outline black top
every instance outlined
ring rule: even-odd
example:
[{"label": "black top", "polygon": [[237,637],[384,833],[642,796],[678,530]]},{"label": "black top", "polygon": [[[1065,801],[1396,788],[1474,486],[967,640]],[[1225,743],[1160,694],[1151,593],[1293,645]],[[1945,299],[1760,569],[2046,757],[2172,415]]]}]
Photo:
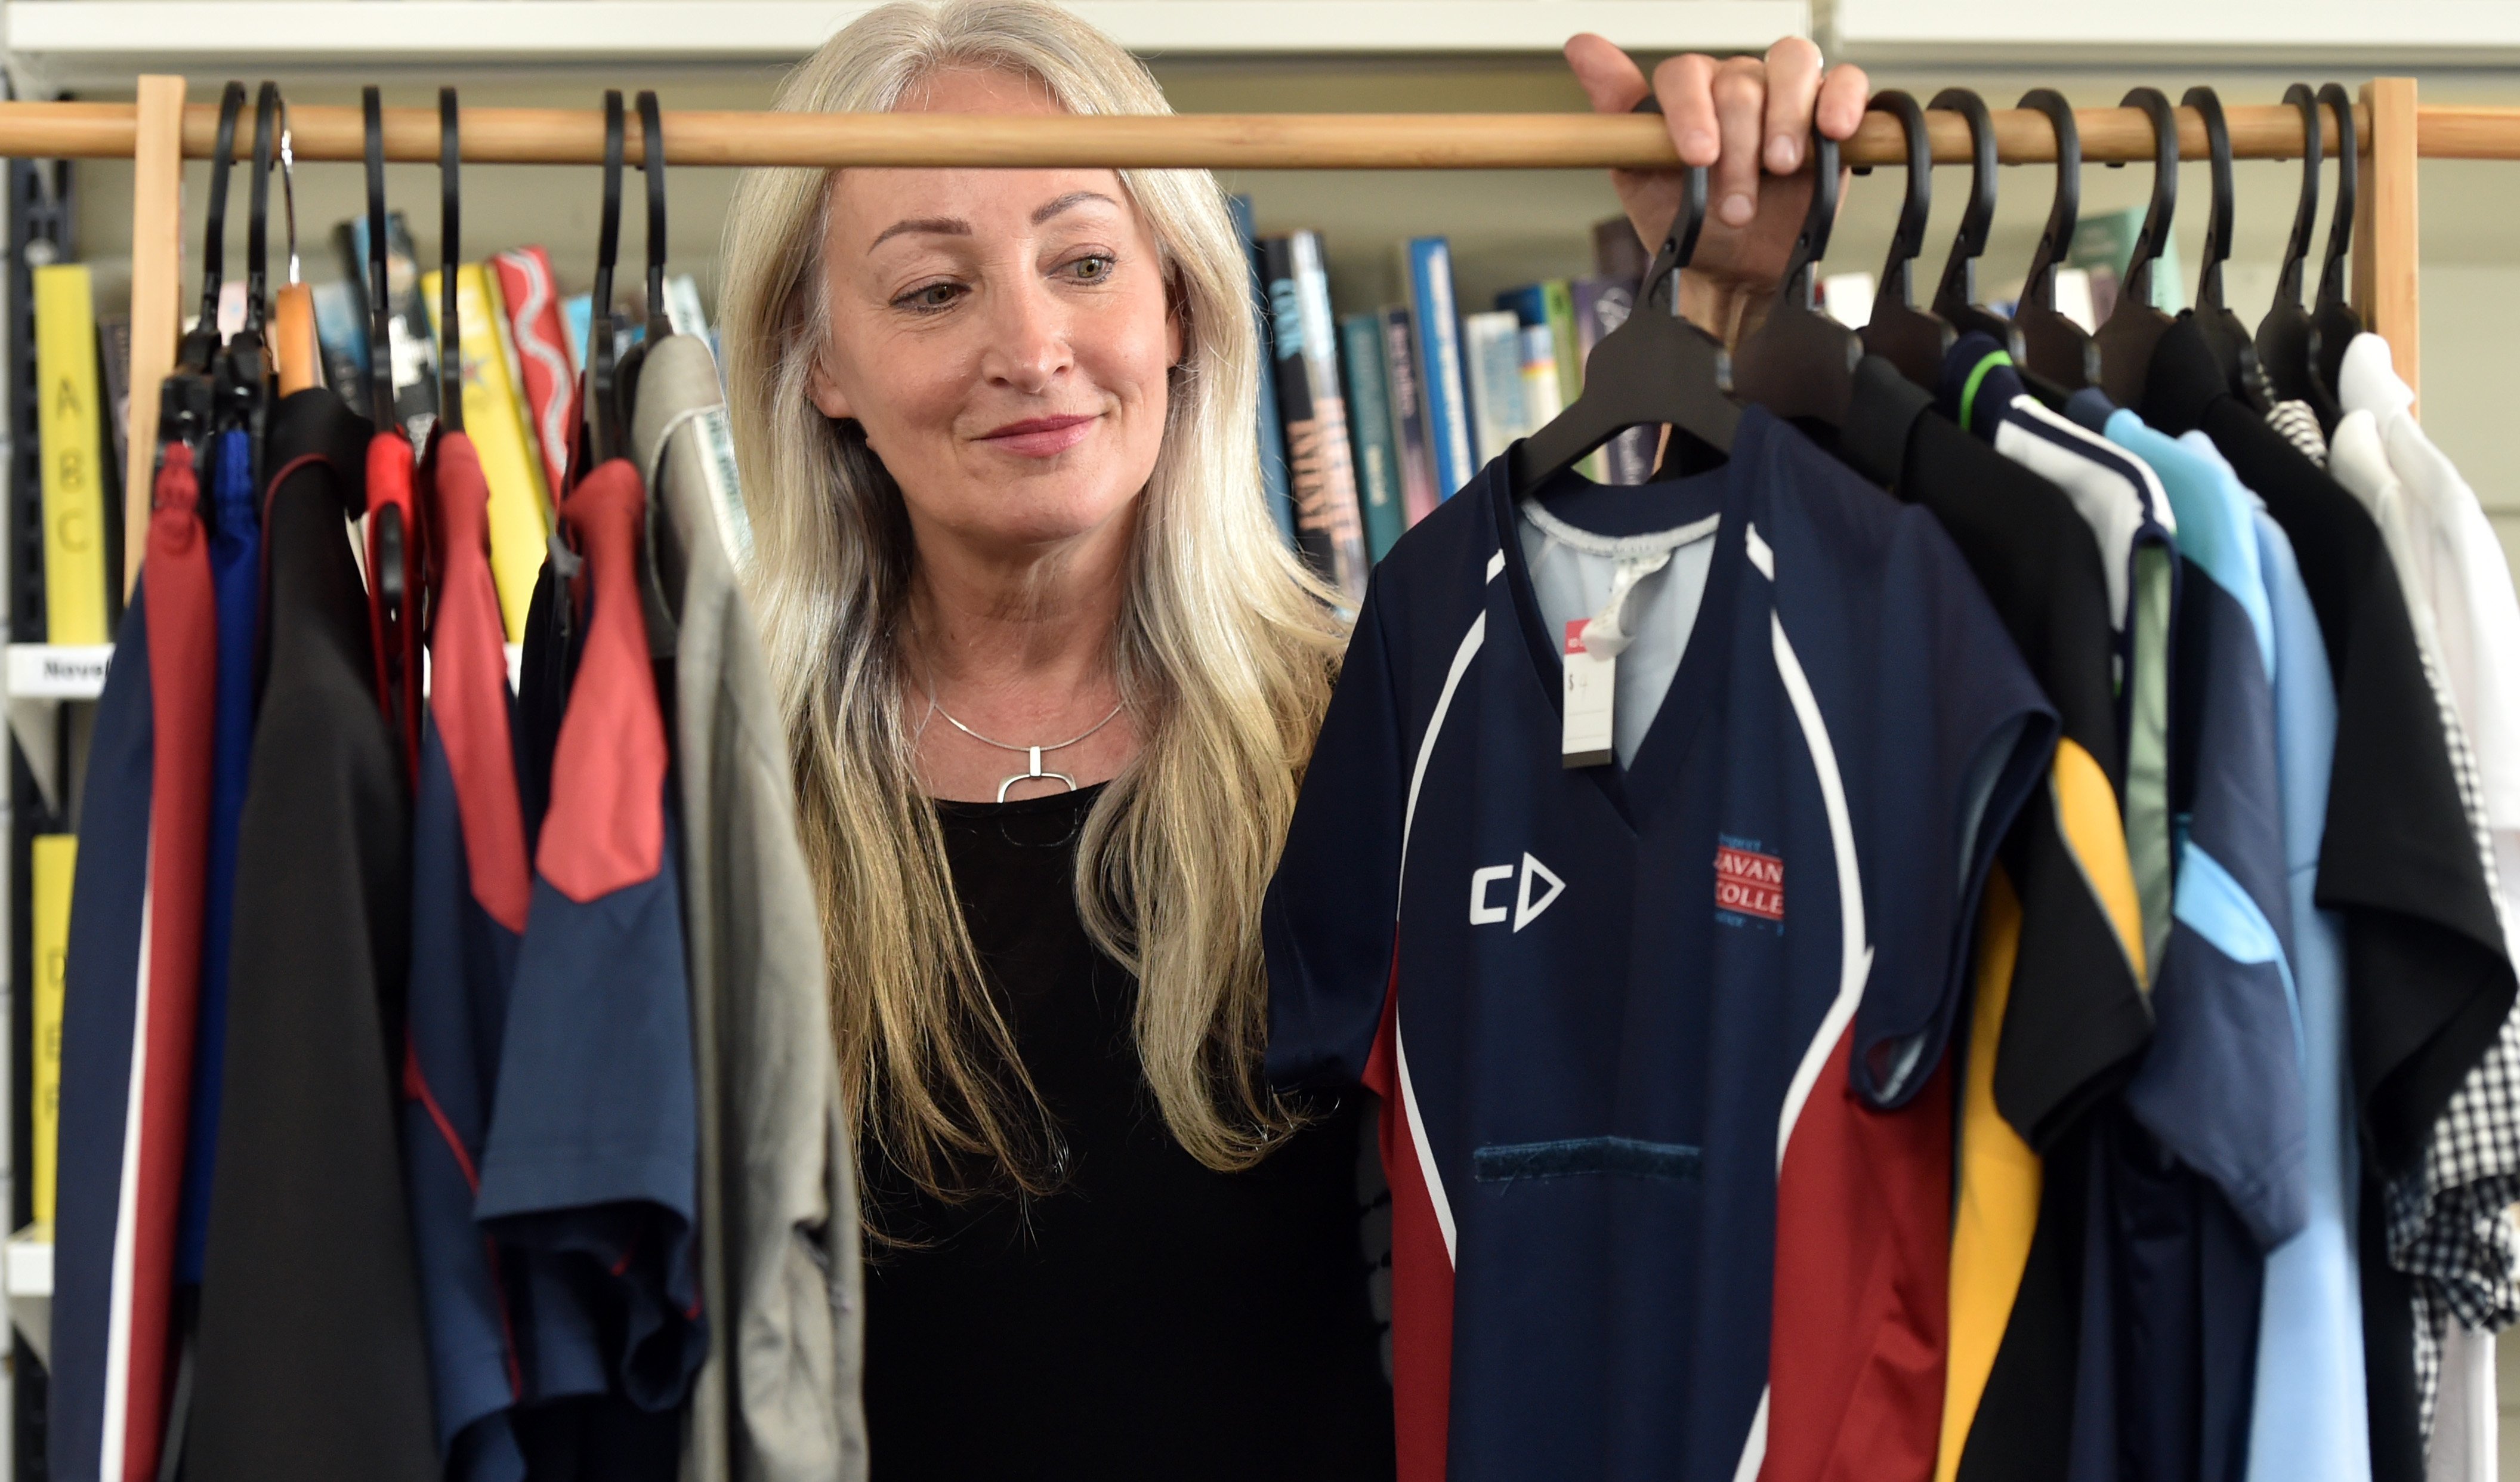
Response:
[{"label": "black top", "polygon": [[395,1116],[409,946],[409,803],[402,754],[376,702],[368,606],[342,519],[362,507],[369,426],[329,390],[301,390],[274,410],[265,461],[278,474],[266,491],[264,549],[266,674],[239,836],[223,1099],[184,1475],[199,1482],[307,1476],[430,1482],[440,1474],[429,1413],[429,1372]]},{"label": "black top", "polygon": [[2514,1001],[2515,979],[2395,568],[2376,525],[2355,498],[2230,394],[2197,328],[2184,314],[2154,349],[2140,415],[2166,433],[2202,429],[2289,537],[2336,676],[2338,726],[2316,901],[2344,916],[2349,1027],[2364,1154],[2360,1239],[2373,1476],[2380,1482],[2410,1482],[2425,1475],[2408,1279],[2388,1262],[2383,1185],[2418,1170],[2442,1110],[2498,1034]]},{"label": "black top", "polygon": [[908,1180],[870,1159],[871,1223],[916,1247],[869,1246],[864,1391],[877,1482],[939,1479],[1370,1479],[1386,1482],[1394,1470],[1391,1395],[1382,1370],[1360,1234],[1358,1103],[1320,1107],[1317,1120],[1250,1172],[1222,1175],[1199,1164],[1171,1138],[1141,1073],[1132,1028],[1137,983],[1087,937],[1074,901],[1075,840],[1099,788],[1005,804],[939,803],[956,892],[992,989],[1011,1017],[1019,1054],[1059,1129],[1067,1160],[1059,1188],[1028,1204],[992,1193],[956,1206],[918,1193]]},{"label": "black top", "polygon": [[[2125,1078],[2150,1037],[2151,1011],[2110,918],[2060,821],[2068,814],[2053,796],[2022,809],[2002,845],[2000,860],[2019,904],[2015,959],[1995,1057],[1994,1092],[1999,1112],[2039,1150],[2046,1173],[2033,1239],[1958,1467],[1962,1482],[2062,1477],[2067,1471],[2078,1364],[2089,1150],[2097,1118],[2085,1115]],[[1903,500],[1927,507],[1952,536],[2060,717],[2060,752],[2077,746],[2091,758],[2091,771],[2062,785],[2123,786],[2123,767],[2109,661],[2112,645],[2105,579],[2095,537],[2062,490],[1946,417],[1926,411],[1934,398],[1876,356],[1859,364],[1847,423],[1835,441],[1841,457]],[[1986,373],[1975,410],[1987,440],[2016,387],[2006,367]],[[1986,337],[1969,337],[1947,363],[1963,377],[1997,346]],[[1944,411],[1957,415],[1959,386],[1945,384]]]},{"label": "black top", "polygon": [[[2109,661],[2112,645],[2105,579],[2095,538],[2062,490],[1944,417],[1925,414],[1932,397],[1904,380],[1886,360],[1868,356],[1858,367],[1848,426],[1839,436],[1839,454],[1901,499],[1933,512],[1966,561],[2060,718],[2060,746],[2087,754],[2099,781],[2124,777]],[[2120,1082],[2151,1036],[2151,1015],[2132,963],[2061,820],[2073,811],[2052,803],[2023,809],[2002,845],[2002,860],[2020,904],[2019,949],[1997,1055],[1995,1098],[2003,1117],[2036,1148],[2049,1151],[2085,1109]],[[1988,381],[2011,380],[2001,368]],[[2068,786],[2091,774],[2077,769]]]},{"label": "black top", "polygon": [[2383,1177],[2415,1169],[2443,1106],[2498,1035],[2514,1000],[2514,977],[2396,572],[2375,523],[2351,495],[2228,391],[2197,329],[2184,317],[2164,336],[2151,362],[2141,416],[2167,434],[2202,428],[2292,542],[2335,674],[2340,723],[2317,891],[2318,905],[2345,912],[2351,1039],[2366,1132]]}]

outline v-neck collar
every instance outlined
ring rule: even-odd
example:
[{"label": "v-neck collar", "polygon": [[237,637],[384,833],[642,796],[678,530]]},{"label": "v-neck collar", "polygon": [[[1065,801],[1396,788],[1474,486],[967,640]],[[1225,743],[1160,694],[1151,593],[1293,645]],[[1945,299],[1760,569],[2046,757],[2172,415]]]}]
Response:
[{"label": "v-neck collar", "polygon": [[[1762,462],[1773,417],[1754,406],[1745,408],[1728,462],[1715,471],[1637,487],[1661,490],[1680,507],[1674,525],[1704,517],[1701,503],[1711,494],[1720,514],[1706,584],[1678,667],[1629,765],[1611,761],[1585,769],[1632,830],[1642,831],[1650,814],[1677,780],[1696,735],[1721,691],[1729,668],[1735,592],[1746,558],[1744,532],[1749,521],[1754,467]],[[1563,721],[1563,661],[1542,616],[1520,539],[1516,507],[1506,478],[1508,457],[1490,464],[1486,484],[1502,559],[1506,592],[1491,600],[1508,603],[1533,679],[1545,697],[1550,715]],[[1549,481],[1558,488],[1582,476],[1569,472]],[[1549,743],[1552,755],[1559,741],[1553,724]]]}]

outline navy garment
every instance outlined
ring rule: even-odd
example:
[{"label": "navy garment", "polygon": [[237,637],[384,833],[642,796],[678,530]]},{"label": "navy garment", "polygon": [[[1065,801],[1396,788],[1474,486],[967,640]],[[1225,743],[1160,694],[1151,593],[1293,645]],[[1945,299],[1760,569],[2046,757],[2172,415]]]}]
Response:
[{"label": "navy garment", "polygon": [[218,619],[192,447],[178,440],[158,449],[144,568],[148,599],[127,608],[98,717],[84,845],[77,865],[64,994],[55,1336],[49,1463],[66,1482],[148,1482],[158,1474],[170,1412],[181,1403],[177,1352],[187,1305],[178,1299],[176,1274],[208,847]]},{"label": "navy garment", "polygon": [[[1540,623],[1502,459],[1399,542],[1375,572],[1263,914],[1271,985],[1270,1074],[1279,1085],[1369,1083],[1380,1094],[1394,1200],[1396,1381],[1402,1478],[1620,1477],[1732,1478],[1770,1434],[1805,1440],[1783,1415],[1761,1430],[1778,1248],[1809,1234],[1779,1228],[1794,1132],[1915,1096],[1935,1073],[1963,974],[1976,889],[1999,837],[2046,766],[2056,725],[1996,615],[1931,514],[1891,501],[1755,406],[1721,471],[1675,482],[1616,489],[1562,475],[1550,513],[1588,531],[1631,535],[1720,516],[1706,586],[1681,664],[1631,767],[1562,767],[1558,645]],[[1928,1141],[1947,1170],[1949,1126]]]},{"label": "navy garment", "polygon": [[506,1022],[474,1215],[494,1236],[522,1248],[565,1256],[581,1275],[592,1271],[612,1385],[635,1408],[657,1414],[679,1406],[707,1347],[694,1250],[698,1186],[697,1086],[665,734],[637,577],[644,496],[633,467],[617,459],[595,469],[563,500],[562,517],[582,543],[587,577],[583,646],[550,765],[550,799],[535,840],[532,894]]},{"label": "navy garment", "polygon": [[[430,687],[414,817],[412,970],[408,1047],[402,1074],[404,1155],[429,1336],[435,1417],[448,1477],[466,1482],[516,1482],[529,1475],[527,1446],[512,1415],[516,1408],[606,1393],[605,1341],[580,1290],[585,1281],[550,1253],[502,1247],[485,1235],[473,1213],[531,885],[498,602],[488,559],[487,490],[469,439],[441,431],[420,472],[435,548]],[[532,1473],[544,1482],[578,1474],[564,1469]]]},{"label": "navy garment", "polygon": [[197,1284],[202,1278],[224,1065],[226,1008],[233,927],[238,831],[244,809],[251,748],[258,661],[261,586],[260,516],[253,481],[251,434],[241,429],[218,434],[211,462],[209,555],[218,614],[218,646],[210,828],[199,1010],[178,1251],[178,1280]]},{"label": "navy garment", "polygon": [[2385,1186],[2417,1173],[2446,1105],[2500,1031],[2513,1004],[2514,974],[2395,568],[2372,519],[2360,502],[2231,395],[2198,329],[2184,319],[2162,337],[2148,371],[2143,415],[2164,429],[2204,431],[2291,540],[2336,680],[2338,727],[2315,900],[2344,917],[2348,1009],[2358,1117],[2365,1157],[2359,1241],[2373,1469],[2386,1482],[2422,1478],[2425,1463],[2414,1358],[2410,1279],[2390,1265]]},{"label": "navy garment", "polygon": [[2097,1441],[2106,1429],[2095,1409],[2075,1475],[2236,1482],[2244,1470],[2263,1254],[2297,1232],[2308,1219],[2307,1113],[2290,962],[2291,924],[2276,773],[2272,692],[2273,631],[2249,501],[2224,467],[2118,411],[2106,421],[2108,437],[2154,468],[2177,513],[2185,576],[2178,623],[2172,741],[2174,815],[2182,821],[2172,929],[2155,985],[2156,1038],[2123,1098],[2130,1118],[2117,1128],[2105,1214],[2115,1256],[2117,1436],[2113,1460]]},{"label": "navy garment", "polygon": [[[149,658],[146,573],[133,589],[117,628],[117,649],[99,698],[84,786],[64,987],[63,1065],[65,1090],[61,1098],[49,1425],[51,1475],[73,1482],[123,1481],[106,1468],[107,1455],[125,1448],[119,1435],[108,1433],[110,1349],[128,1349],[128,1324],[113,1321],[118,1280],[113,1259],[128,1135],[127,1114],[150,860],[154,734]],[[80,1095],[83,1085],[111,1094]]]}]

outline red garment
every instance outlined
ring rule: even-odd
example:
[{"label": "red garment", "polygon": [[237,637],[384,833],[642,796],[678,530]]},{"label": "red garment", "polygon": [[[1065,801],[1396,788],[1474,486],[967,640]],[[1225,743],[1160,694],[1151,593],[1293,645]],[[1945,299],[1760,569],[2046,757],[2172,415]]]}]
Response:
[{"label": "red garment", "polygon": [[1787,1145],[1778,1190],[1776,1262],[1764,1482],[1928,1482],[1935,1472],[1945,1384],[1954,1134],[1948,1057],[1907,1105],[1885,1113],[1861,1104],[1848,1078],[1852,1031],[1832,1051]]},{"label": "red garment", "polygon": [[132,1155],[131,1305],[123,1477],[148,1482],[156,1477],[168,1398],[175,1245],[191,1095],[206,878],[217,665],[216,604],[192,449],[181,442],[166,445],[156,476],[145,561],[153,725],[151,834],[141,1033],[146,1074],[141,1077]]}]

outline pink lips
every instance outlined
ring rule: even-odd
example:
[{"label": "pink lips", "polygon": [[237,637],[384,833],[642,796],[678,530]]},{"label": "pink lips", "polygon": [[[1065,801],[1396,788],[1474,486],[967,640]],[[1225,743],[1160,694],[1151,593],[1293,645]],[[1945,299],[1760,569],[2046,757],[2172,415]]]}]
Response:
[{"label": "pink lips", "polygon": [[1021,456],[1040,458],[1055,456],[1082,442],[1088,435],[1097,418],[1089,414],[1032,419],[1008,424],[985,434],[982,439],[994,447]]}]

